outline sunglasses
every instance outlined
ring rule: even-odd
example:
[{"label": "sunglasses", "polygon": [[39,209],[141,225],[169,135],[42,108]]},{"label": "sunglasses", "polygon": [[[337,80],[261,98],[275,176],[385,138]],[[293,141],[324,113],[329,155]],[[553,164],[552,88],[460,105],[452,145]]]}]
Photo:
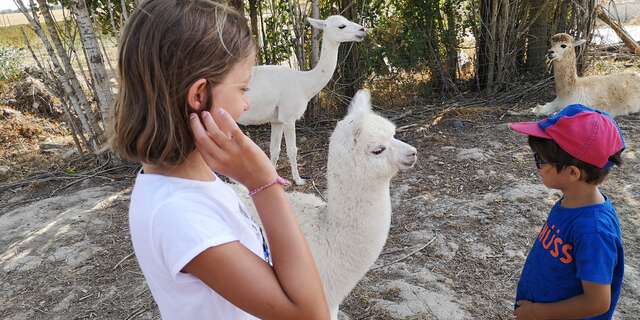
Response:
[{"label": "sunglasses", "polygon": [[533,153],[534,159],[537,169],[541,169],[543,164],[547,164],[550,163],[541,158],[541,156],[537,153]]}]

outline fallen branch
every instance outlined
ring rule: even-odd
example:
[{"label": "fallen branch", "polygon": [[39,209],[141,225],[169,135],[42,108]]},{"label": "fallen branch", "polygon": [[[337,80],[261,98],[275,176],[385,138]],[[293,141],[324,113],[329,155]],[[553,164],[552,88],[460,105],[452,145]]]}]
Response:
[{"label": "fallen branch", "polygon": [[120,260],[112,269],[112,270],[116,270],[120,264],[121,264],[129,258],[133,256],[134,254],[134,252],[131,252],[131,253]]},{"label": "fallen branch", "polygon": [[405,256],[389,263],[384,265],[372,268],[368,271],[378,270],[376,269],[384,268],[404,260],[412,256],[421,251],[430,245],[436,240],[437,236],[437,233],[431,240],[424,245]]},{"label": "fallen branch", "polygon": [[605,10],[601,6],[597,6],[596,11],[597,17],[601,20],[606,24],[611,27],[620,38],[631,51],[632,52],[637,55],[640,55],[640,45],[633,38],[629,33],[625,31],[622,25],[618,22],[613,20]]}]

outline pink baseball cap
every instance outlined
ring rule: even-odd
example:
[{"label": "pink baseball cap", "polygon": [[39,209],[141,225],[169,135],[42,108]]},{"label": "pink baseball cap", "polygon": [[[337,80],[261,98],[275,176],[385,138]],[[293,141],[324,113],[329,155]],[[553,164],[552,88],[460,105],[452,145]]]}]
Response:
[{"label": "pink baseball cap", "polygon": [[602,169],[608,169],[613,163],[609,161],[609,157],[625,149],[624,139],[618,125],[607,113],[578,104],[574,104],[566,107],[550,117],[536,122],[528,122],[510,123],[509,127],[518,133],[553,140],[566,152],[577,159]]}]

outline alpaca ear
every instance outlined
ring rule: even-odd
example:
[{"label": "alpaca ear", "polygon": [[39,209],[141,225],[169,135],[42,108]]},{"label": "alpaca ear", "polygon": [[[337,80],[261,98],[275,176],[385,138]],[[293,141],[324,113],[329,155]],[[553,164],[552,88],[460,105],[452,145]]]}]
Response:
[{"label": "alpaca ear", "polygon": [[311,26],[317,29],[321,30],[325,29],[326,25],[326,21],[325,20],[321,20],[308,17],[307,16],[307,20]]},{"label": "alpaca ear", "polygon": [[573,47],[578,47],[586,43],[586,40],[582,39],[578,40],[573,43]]},{"label": "alpaca ear", "polygon": [[371,111],[371,107],[370,94],[369,90],[365,89],[360,89],[355,95],[351,102],[348,113],[351,115],[361,114],[365,114]]}]

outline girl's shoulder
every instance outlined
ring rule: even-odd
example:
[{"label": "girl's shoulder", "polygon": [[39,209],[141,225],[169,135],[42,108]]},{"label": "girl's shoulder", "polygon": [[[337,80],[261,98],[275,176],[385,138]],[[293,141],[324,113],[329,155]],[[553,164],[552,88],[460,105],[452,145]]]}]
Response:
[{"label": "girl's shoulder", "polygon": [[235,192],[225,183],[217,177],[214,181],[201,181],[150,174],[139,174],[136,180],[132,194],[131,203],[131,209],[137,208],[154,216],[163,215],[172,215],[176,212],[194,215],[208,215],[215,214],[223,216],[235,210],[239,204],[239,200]]}]

